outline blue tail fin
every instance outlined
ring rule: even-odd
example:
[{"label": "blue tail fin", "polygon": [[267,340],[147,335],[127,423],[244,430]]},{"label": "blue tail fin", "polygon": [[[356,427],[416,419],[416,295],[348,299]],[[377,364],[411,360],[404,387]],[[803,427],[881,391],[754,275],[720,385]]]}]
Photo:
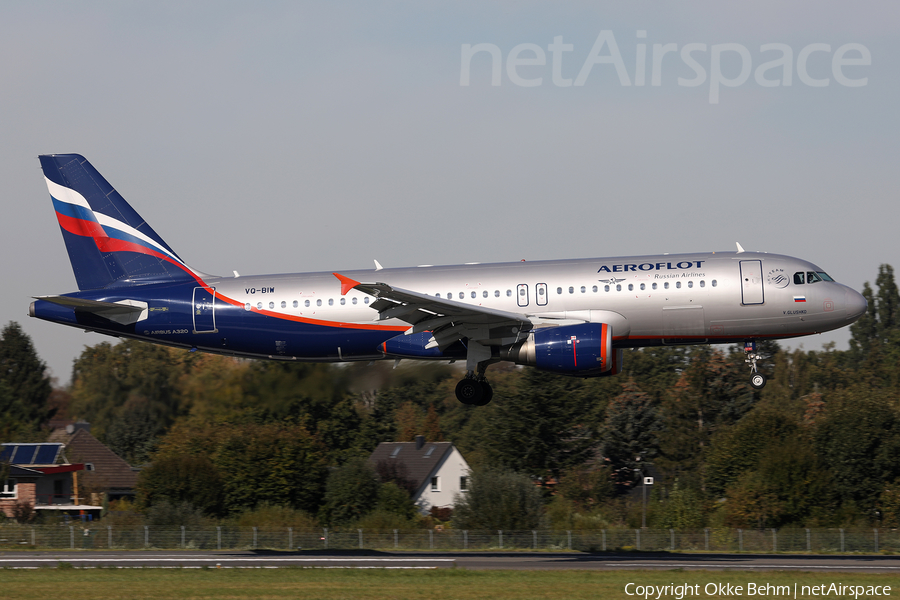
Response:
[{"label": "blue tail fin", "polygon": [[177,255],[84,157],[76,154],[54,154],[39,157],[79,289],[86,290],[166,282],[195,281],[199,275],[187,266]]}]

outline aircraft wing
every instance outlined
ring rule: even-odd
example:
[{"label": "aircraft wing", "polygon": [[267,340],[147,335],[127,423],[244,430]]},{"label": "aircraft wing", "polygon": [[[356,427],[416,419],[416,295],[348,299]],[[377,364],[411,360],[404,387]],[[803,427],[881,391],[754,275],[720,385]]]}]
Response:
[{"label": "aircraft wing", "polygon": [[532,323],[525,315],[439,298],[418,292],[395,287],[385,283],[361,283],[336,273],[336,277],[341,281],[341,291],[343,295],[353,288],[377,298],[370,306],[378,312],[378,320],[396,318],[411,324],[410,330],[405,331],[407,335],[431,330],[433,337],[426,348],[438,347],[444,349],[458,340],[466,338],[484,345],[506,345],[514,343],[525,336],[532,328]]},{"label": "aircraft wing", "polygon": [[117,302],[105,302],[66,296],[36,296],[35,299],[73,308],[78,312],[86,312],[124,325],[132,324],[147,318],[148,306],[146,302],[131,300],[125,300]]}]

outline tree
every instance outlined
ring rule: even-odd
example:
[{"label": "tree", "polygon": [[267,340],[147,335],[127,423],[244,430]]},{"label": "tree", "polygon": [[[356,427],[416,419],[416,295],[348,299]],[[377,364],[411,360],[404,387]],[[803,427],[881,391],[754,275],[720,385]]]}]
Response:
[{"label": "tree", "polygon": [[626,486],[634,481],[635,473],[658,455],[658,436],[661,426],[657,410],[649,395],[642,391],[632,379],[622,384],[622,392],[608,405],[602,441],[601,452],[603,456],[609,463],[616,481]]},{"label": "tree", "polygon": [[23,434],[37,431],[42,424],[53,415],[47,408],[47,400],[51,392],[50,378],[46,373],[46,365],[38,356],[30,339],[16,322],[10,322],[0,333],[0,424],[0,429],[5,436],[3,441],[11,441],[16,432]]},{"label": "tree", "polygon": [[510,470],[486,469],[472,473],[467,492],[457,498],[454,509],[453,526],[458,529],[475,530],[503,530],[507,531],[536,529],[540,526],[543,514],[543,503],[540,488],[528,477]]},{"label": "tree", "polygon": [[324,504],[320,513],[322,521],[330,525],[341,525],[357,520],[373,510],[377,502],[381,485],[378,481],[374,469],[368,465],[364,459],[358,458],[349,461],[332,472],[328,477],[325,488]]},{"label": "tree", "polygon": [[137,499],[140,506],[151,507],[165,503],[170,508],[188,504],[193,508],[211,516],[221,516],[223,507],[222,480],[216,467],[208,457],[203,455],[178,454],[158,458],[148,467],[141,471],[137,486]]}]

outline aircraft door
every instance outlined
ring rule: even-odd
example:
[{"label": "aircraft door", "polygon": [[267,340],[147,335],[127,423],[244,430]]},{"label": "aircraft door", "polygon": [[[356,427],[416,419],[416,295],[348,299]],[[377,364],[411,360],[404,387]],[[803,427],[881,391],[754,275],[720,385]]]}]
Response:
[{"label": "aircraft door", "polygon": [[537,283],[536,286],[536,301],[537,305],[542,306],[546,306],[548,302],[547,284],[543,283]]},{"label": "aircraft door", "polygon": [[202,333],[217,333],[215,319],[215,288],[207,287],[195,287],[193,295],[193,333],[197,334]]},{"label": "aircraft door", "polygon": [[528,284],[518,284],[517,289],[517,302],[519,307],[524,307],[528,306],[529,302],[528,291]]},{"label": "aircraft door", "polygon": [[742,293],[742,305],[756,305],[764,303],[764,296],[761,260],[745,260],[740,262],[741,281]]}]

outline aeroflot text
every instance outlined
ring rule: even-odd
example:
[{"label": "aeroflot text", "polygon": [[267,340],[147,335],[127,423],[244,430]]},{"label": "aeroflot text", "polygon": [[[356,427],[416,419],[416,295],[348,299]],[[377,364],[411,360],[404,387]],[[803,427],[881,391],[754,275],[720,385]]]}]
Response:
[{"label": "aeroflot text", "polygon": [[604,265],[599,268],[597,273],[604,272],[608,273],[669,270],[682,270],[694,268],[701,268],[702,263],[707,261],[682,261],[677,263],[667,262],[632,264],[617,264],[609,266]]},{"label": "aeroflot text", "polygon": [[[752,73],[756,83],[762,87],[792,86],[795,64],[797,77],[802,84],[811,87],[828,87],[832,79],[846,88],[867,86],[868,78],[860,67],[871,66],[871,51],[860,43],[846,43],[833,50],[829,43],[809,43],[796,53],[790,45],[782,43],[767,43],[760,46],[757,62],[762,61],[753,71],[754,60],[749,49],[740,43],[707,44],[703,43],[655,43],[649,48],[646,42],[635,43],[634,68],[629,72],[612,30],[601,30],[574,79],[564,77],[564,53],[576,51],[573,43],[563,43],[563,36],[555,36],[545,49],[534,42],[515,45],[506,56],[506,74],[510,82],[521,87],[543,86],[544,77],[525,77],[540,74],[548,64],[547,51],[551,56],[550,79],[556,87],[584,86],[595,65],[611,65],[621,86],[647,86],[648,63],[650,86],[661,86],[664,79],[663,70],[673,73],[664,78],[670,82],[676,74],[678,86],[697,87],[709,82],[709,104],[719,104],[721,87],[737,87],[747,83]],[[486,54],[490,59],[491,86],[500,86],[502,77],[502,51],[497,45],[491,43],[461,44],[460,86],[470,86],[472,64],[482,65]],[[636,39],[647,39],[647,30],[636,30]],[[601,70],[601,77],[608,76],[611,72]]]},{"label": "aeroflot text", "polygon": [[679,600],[689,597],[710,596],[777,596],[797,598],[799,594],[804,597],[813,596],[858,597],[863,596],[891,596],[891,586],[880,586],[846,585],[835,583],[812,586],[798,586],[797,582],[792,585],[777,585],[750,582],[746,586],[727,583],[708,583],[701,588],[700,584],[641,585],[633,583],[625,584],[625,595],[642,597],[646,600],[652,599],[672,598]]}]

